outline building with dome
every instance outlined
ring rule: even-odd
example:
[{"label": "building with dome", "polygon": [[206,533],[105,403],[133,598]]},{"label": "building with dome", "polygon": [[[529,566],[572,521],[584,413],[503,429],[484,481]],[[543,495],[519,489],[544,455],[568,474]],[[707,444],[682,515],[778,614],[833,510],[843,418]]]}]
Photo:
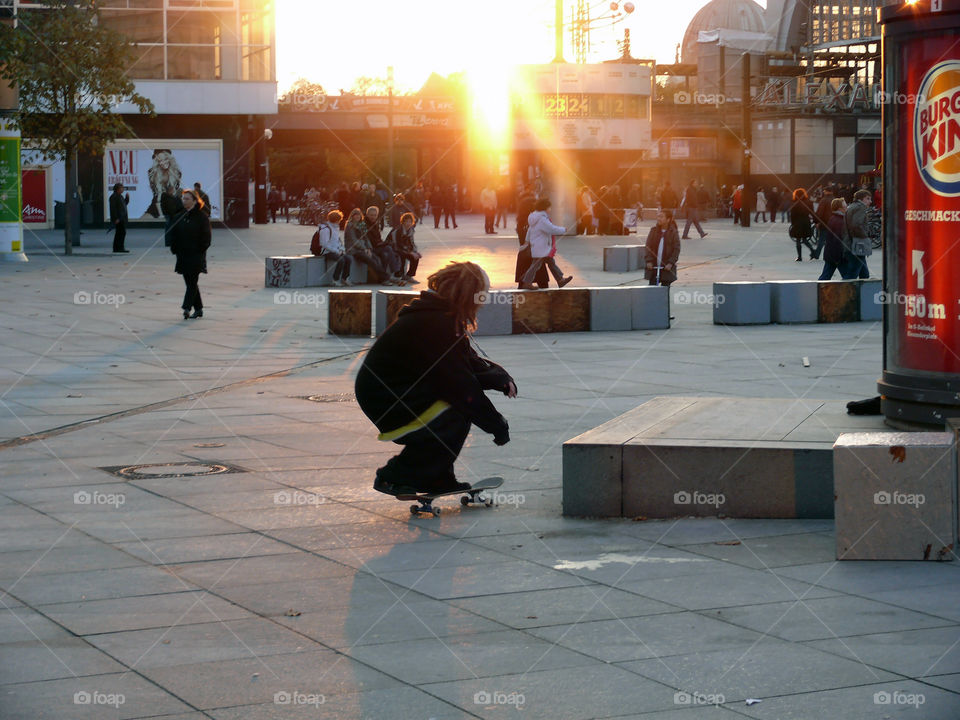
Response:
[{"label": "building with dome", "polygon": [[[764,8],[752,0],[712,0],[697,12],[685,31],[681,47],[681,63],[693,65],[697,64],[699,52],[699,33],[704,32],[710,33],[718,30],[731,31],[735,33],[746,33],[745,38],[752,34],[761,35],[766,33]],[[757,42],[763,42],[758,37]]]}]

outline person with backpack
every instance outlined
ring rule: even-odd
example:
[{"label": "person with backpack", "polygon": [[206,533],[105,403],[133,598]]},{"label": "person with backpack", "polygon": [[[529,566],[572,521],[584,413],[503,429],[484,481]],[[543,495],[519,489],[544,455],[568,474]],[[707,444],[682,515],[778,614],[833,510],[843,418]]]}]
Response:
[{"label": "person with backpack", "polygon": [[351,258],[346,252],[343,241],[340,235],[339,226],[342,219],[342,215],[339,210],[333,210],[328,213],[325,222],[320,224],[311,244],[311,251],[314,256],[325,257],[335,263],[332,279],[335,286],[349,286],[353,284],[349,279],[351,265]]}]

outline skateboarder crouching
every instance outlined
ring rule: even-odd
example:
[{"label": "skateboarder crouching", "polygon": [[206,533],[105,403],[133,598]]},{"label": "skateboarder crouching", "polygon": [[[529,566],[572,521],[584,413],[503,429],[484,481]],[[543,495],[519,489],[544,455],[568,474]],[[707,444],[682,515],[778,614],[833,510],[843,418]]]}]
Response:
[{"label": "skateboarder crouching", "polygon": [[403,445],[402,451],[377,470],[373,489],[389,494],[440,493],[470,488],[470,484],[457,482],[453,465],[463,446],[472,424],[493,435],[497,446],[510,442],[508,423],[483,392],[496,389],[509,397],[517,397],[516,383],[504,368],[479,356],[470,342],[482,296],[490,286],[485,272],[473,262],[454,262],[428,277],[428,289],[400,311],[397,318],[370,349],[358,373],[355,385],[356,398],[363,412],[380,430],[379,439]]}]

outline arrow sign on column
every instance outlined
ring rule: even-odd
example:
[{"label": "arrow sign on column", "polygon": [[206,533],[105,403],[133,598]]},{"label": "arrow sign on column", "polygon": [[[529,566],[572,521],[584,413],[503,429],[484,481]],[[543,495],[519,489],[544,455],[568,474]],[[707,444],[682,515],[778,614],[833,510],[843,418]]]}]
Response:
[{"label": "arrow sign on column", "polygon": [[912,250],[912,266],[911,273],[917,275],[917,288],[921,290],[924,289],[924,270],[922,262],[924,251],[916,250]]}]

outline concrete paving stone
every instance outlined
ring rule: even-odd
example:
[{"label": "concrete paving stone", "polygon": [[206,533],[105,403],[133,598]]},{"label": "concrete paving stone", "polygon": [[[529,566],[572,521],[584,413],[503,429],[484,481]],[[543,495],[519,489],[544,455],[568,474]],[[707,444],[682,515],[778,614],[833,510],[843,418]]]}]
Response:
[{"label": "concrete paving stone", "polygon": [[368,513],[343,503],[324,503],[316,505],[290,505],[258,510],[230,511],[216,511],[215,515],[236,525],[254,530],[263,530],[285,528],[349,524],[357,521],[364,522]]},{"label": "concrete paving stone", "polygon": [[786,640],[796,642],[937,627],[952,627],[951,621],[922,613],[914,612],[872,600],[846,595],[836,597],[796,600],[779,603],[755,604],[741,608],[733,607],[720,609],[713,616],[739,626],[745,627]]},{"label": "concrete paving stone", "polygon": [[212,622],[184,625],[174,622],[172,626],[122,632],[111,632],[87,637],[89,642],[126,665],[139,671],[149,668],[176,666],[191,663],[203,663],[237,659],[266,658],[270,656],[313,651],[322,649],[319,645],[269,620],[256,617],[224,619]]},{"label": "concrete paving stone", "polygon": [[717,561],[673,548],[646,545],[637,547],[632,552],[591,552],[581,553],[575,550],[569,551],[558,557],[545,558],[554,568],[594,582],[623,587],[634,582],[646,582],[689,575],[698,575],[724,568]]},{"label": "concrete paving stone", "polygon": [[12,684],[120,672],[125,668],[80,638],[70,637],[61,637],[44,640],[33,639],[25,641],[0,644],[0,685]]},{"label": "concrete paving stone", "polygon": [[[34,549],[0,553],[0,585],[10,590],[19,580],[49,574],[57,574],[88,570],[98,570],[129,567],[137,567],[143,565],[139,560],[104,544],[87,542],[73,546],[54,545],[58,538],[53,538],[46,547],[38,547]],[[61,534],[66,540],[72,533],[62,533]]]},{"label": "concrete paving stone", "polygon": [[41,614],[18,603],[12,603],[9,597],[3,597],[0,608],[0,643],[44,641],[69,638],[69,633]]},{"label": "concrete paving stone", "polygon": [[954,584],[937,586],[934,591],[918,592],[913,588],[907,587],[901,589],[871,593],[870,597],[875,600],[902,608],[950,620],[954,622],[960,622],[960,585]]},{"label": "concrete paving stone", "polygon": [[333,696],[400,687],[400,683],[386,675],[332,651],[324,650],[266,657],[261,659],[224,660],[219,662],[195,663],[159,668],[145,668],[143,674],[158,685],[195,707],[205,710],[243,705],[271,703],[277,693],[294,693]]},{"label": "concrete paving stone", "polygon": [[294,705],[294,699],[291,694],[289,704],[273,703],[212,710],[209,715],[217,720],[297,720],[301,719],[320,720],[339,720],[343,718],[362,718],[366,720],[395,720],[399,718],[429,718],[433,720],[459,720],[464,717],[463,711],[416,688],[406,686],[395,688],[326,697],[321,704],[310,704],[306,702],[309,698],[305,695],[298,699],[302,704]]},{"label": "concrete paving stone", "polygon": [[81,513],[57,514],[58,519],[70,523],[77,523],[77,529],[105,542],[116,543],[127,541],[226,534],[234,534],[243,530],[241,526],[219,518],[180,506],[178,510],[161,513],[147,511],[125,514],[104,513],[96,517],[84,517]]},{"label": "concrete paving stone", "polygon": [[832,560],[835,553],[835,541],[832,534],[824,533],[802,533],[804,534],[771,536],[684,546],[685,550],[739,565],[757,569],[809,564]]},{"label": "concrete paving stone", "polygon": [[[382,546],[387,548],[403,543],[431,542],[450,538],[425,527],[385,520],[369,512],[368,520],[347,525],[324,525],[312,527],[289,528],[266,530],[265,534],[280,541],[302,549],[323,554],[327,550],[354,547]],[[391,505],[396,501],[390,500]]]},{"label": "concrete paving stone", "polygon": [[422,689],[455,705],[467,712],[491,719],[523,717],[548,718],[559,720],[584,720],[634,712],[647,712],[675,708],[672,689],[637,676],[613,665],[594,663],[583,667],[541,671],[424,685]]},{"label": "concrete paving stone", "polygon": [[960,672],[960,630],[953,628],[941,628],[884,632],[847,638],[812,641],[805,644],[811,647],[909,677],[918,677],[936,674],[947,674]]},{"label": "concrete paving stone", "polygon": [[663,600],[691,610],[700,610],[787,601],[831,596],[837,594],[832,590],[783,578],[769,571],[727,566],[720,570],[706,571],[701,574],[687,575],[634,582],[618,582],[617,586],[625,590],[656,599]]},{"label": "concrete paving stone", "polygon": [[521,629],[625,618],[676,612],[678,607],[601,585],[588,584],[581,587],[577,587],[499,594],[452,600],[451,604],[513,628]]},{"label": "concrete paving stone", "polygon": [[393,603],[399,599],[407,603],[430,598],[426,595],[386,581],[382,578],[364,573],[358,573],[353,576],[285,581],[287,582],[228,586],[218,589],[219,595],[257,614],[272,617],[284,615],[289,609],[303,613],[345,607],[358,607],[377,602]]},{"label": "concrete paving stone", "polygon": [[129,481],[129,484],[166,497],[178,499],[185,499],[191,495],[200,494],[264,491],[285,489],[285,485],[281,484],[280,474],[268,473],[234,473],[184,478],[141,479]]},{"label": "concrete paving stone", "polygon": [[673,546],[690,545],[721,541],[726,542],[758,537],[818,532],[833,531],[833,520],[751,519],[692,518],[679,518],[674,520],[654,520],[643,522],[623,522],[623,532],[661,544]]},{"label": "concrete paving stone", "polygon": [[162,565],[257,556],[284,554],[291,551],[290,546],[265,537],[258,533],[249,532],[235,534],[149,540],[144,542],[138,541],[118,543],[115,547],[152,565]]},{"label": "concrete paving stone", "polygon": [[703,652],[624,663],[623,667],[650,679],[664,683],[691,694],[723,695],[727,703],[753,698],[762,698],[871,683],[899,680],[895,675],[875,670],[855,661],[847,660],[772,638],[763,638],[754,645],[710,652]]},{"label": "concrete paving stone", "polygon": [[506,591],[539,590],[551,588],[575,586],[582,584],[582,580],[566,573],[559,572],[525,561],[504,561],[468,567],[436,567],[425,570],[413,570],[379,573],[378,577],[437,599],[449,599],[502,593]]},{"label": "concrete paving stone", "polygon": [[43,613],[75,634],[82,636],[103,633],[111,633],[152,628],[164,628],[176,625],[191,625],[251,617],[250,612],[202,591],[197,591],[56,604],[43,606]]},{"label": "concrete paving stone", "polygon": [[[960,695],[935,689],[923,684],[907,680],[901,680],[826,691],[765,698],[762,703],[749,706],[738,704],[735,709],[747,717],[763,720],[807,720],[811,718],[841,717],[845,720],[863,720],[919,718],[926,720],[952,720],[960,715]],[[919,703],[919,695],[923,695],[923,704]]]},{"label": "concrete paving stone", "polygon": [[29,574],[21,578],[9,591],[30,605],[40,605],[103,599],[133,597],[147,595],[181,592],[195,588],[161,569],[140,564],[136,566],[105,569],[78,570],[73,572],[50,573],[39,575]]},{"label": "concrete paving stone", "polygon": [[[349,651],[349,655],[407,683],[421,685],[425,683],[440,682],[571,667],[591,665],[594,661],[582,655],[541,640],[521,631],[507,630],[499,632],[492,632],[371,645],[355,646]],[[410,662],[410,656],[418,657],[418,663]]]},{"label": "concrete paving stone", "polygon": [[246,585],[254,583],[280,582],[291,577],[303,579],[352,576],[355,572],[352,568],[300,551],[294,551],[284,554],[195,562],[167,567],[170,572],[190,583],[209,589],[217,589],[234,585]]},{"label": "concrete paving stone", "polygon": [[[200,720],[199,714],[189,712],[189,706],[136,674],[124,673],[39,681],[2,686],[0,705],[5,720],[101,720],[108,718],[119,720],[130,718],[162,717],[166,720]],[[81,704],[89,697],[89,704]]]},{"label": "concrete paving stone", "polygon": [[955,693],[960,694],[960,674],[954,673],[955,674],[927,676],[921,678],[923,682],[948,690]]},{"label": "concrete paving stone", "polygon": [[15,523],[12,519],[0,512],[0,522],[4,526],[0,533],[0,545],[4,554],[22,551],[45,551],[54,547],[75,548],[83,546],[89,547],[99,545],[99,541],[71,528],[48,517],[24,518],[25,523]]},{"label": "concrete paving stone", "polygon": [[857,562],[841,563],[833,562],[778,568],[775,573],[787,578],[792,578],[842,592],[868,596],[878,592],[898,590],[908,586],[915,589],[937,586],[947,586],[952,589],[960,586],[960,568],[957,563],[948,562],[944,563],[890,562]]},{"label": "concrete paving stone", "polygon": [[[701,720],[705,719],[714,720],[740,720],[743,716],[731,710],[713,705],[701,705],[696,707],[680,707],[674,710],[661,711],[639,715],[622,715],[610,716],[601,720]],[[677,698],[678,703],[684,701]]]},{"label": "concrete paving stone", "polygon": [[347,652],[353,646],[381,644],[495,632],[509,629],[500,624],[452,606],[448,603],[430,600],[420,600],[417,595],[412,597],[379,599],[367,606],[355,606],[304,613],[295,617],[277,616],[276,621],[327,646]]},{"label": "concrete paving stone", "polygon": [[458,566],[468,566],[491,563],[500,563],[512,559],[498,552],[481,547],[464,540],[454,539],[447,539],[442,541],[433,541],[411,542],[389,545],[328,549],[322,552],[323,556],[350,567],[374,574],[411,570]]}]

